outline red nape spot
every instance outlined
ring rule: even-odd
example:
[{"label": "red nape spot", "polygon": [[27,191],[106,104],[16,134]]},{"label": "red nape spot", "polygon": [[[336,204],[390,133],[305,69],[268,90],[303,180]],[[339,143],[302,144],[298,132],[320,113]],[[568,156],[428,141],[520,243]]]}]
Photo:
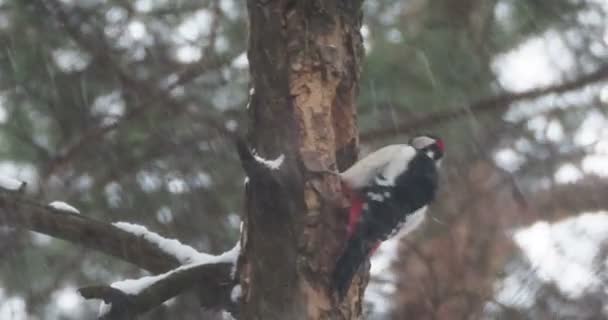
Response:
[{"label": "red nape spot", "polygon": [[445,145],[443,141],[444,140],[438,139],[437,139],[436,143],[438,147],[441,151],[445,151]]}]

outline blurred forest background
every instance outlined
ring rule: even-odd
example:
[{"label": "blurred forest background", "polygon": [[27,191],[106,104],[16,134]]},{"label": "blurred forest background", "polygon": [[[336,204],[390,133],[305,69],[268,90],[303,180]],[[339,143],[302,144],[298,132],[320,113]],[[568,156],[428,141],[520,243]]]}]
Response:
[{"label": "blurred forest background", "polygon": [[[367,0],[364,5],[365,58],[358,105],[362,154],[381,145],[405,141],[410,133],[433,131],[444,137],[448,147],[441,194],[424,229],[410,238],[387,242],[374,259],[366,309],[368,319],[603,319],[608,317],[608,213],[608,156],[608,0],[519,1],[515,0]],[[231,247],[238,238],[244,179],[233,146],[216,132],[219,125],[227,130],[245,130],[248,93],[247,18],[242,0],[0,0],[0,174],[28,181],[28,194],[43,201],[64,200],[99,221],[133,221],[207,252],[220,253]],[[90,319],[96,315],[98,306],[79,298],[76,287],[142,276],[141,271],[116,259],[32,232],[0,227],[0,319]],[[145,319],[200,319],[204,313],[194,296],[183,295],[148,314]]]}]

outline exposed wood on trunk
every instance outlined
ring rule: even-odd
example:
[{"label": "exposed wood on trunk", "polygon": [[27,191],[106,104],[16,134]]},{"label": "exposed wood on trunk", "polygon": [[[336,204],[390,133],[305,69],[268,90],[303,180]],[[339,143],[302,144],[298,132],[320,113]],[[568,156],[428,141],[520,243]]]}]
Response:
[{"label": "exposed wood on trunk", "polygon": [[267,168],[267,172],[250,172],[250,182],[247,189],[247,214],[244,234],[243,255],[239,269],[244,292],[241,315],[246,319],[357,319],[361,316],[362,282],[358,280],[349,296],[341,306],[327,289],[328,277],[345,240],[346,210],[340,205],[343,201],[338,177],[322,171],[343,169],[355,160],[357,141],[356,113],[355,104],[359,74],[359,63],[362,53],[362,41],[359,33],[361,13],[360,2],[330,1],[248,1],[251,28],[249,58],[254,92],[250,106],[250,127],[249,144],[265,159],[274,159],[281,155],[286,156],[283,164],[276,170]]}]

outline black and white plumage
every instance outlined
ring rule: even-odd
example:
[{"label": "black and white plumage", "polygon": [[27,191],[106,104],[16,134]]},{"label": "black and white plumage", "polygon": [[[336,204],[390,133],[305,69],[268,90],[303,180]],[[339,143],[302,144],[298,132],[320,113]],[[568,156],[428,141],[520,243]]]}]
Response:
[{"label": "black and white plumage", "polygon": [[349,220],[349,239],[342,255],[338,260],[332,276],[332,286],[342,298],[345,295],[356,272],[380,243],[398,232],[406,234],[417,228],[424,220],[427,206],[435,197],[438,184],[438,167],[444,152],[443,142],[437,137],[427,135],[414,137],[409,144],[392,145],[380,149],[364,158],[341,174],[342,181],[351,193],[351,208]]}]

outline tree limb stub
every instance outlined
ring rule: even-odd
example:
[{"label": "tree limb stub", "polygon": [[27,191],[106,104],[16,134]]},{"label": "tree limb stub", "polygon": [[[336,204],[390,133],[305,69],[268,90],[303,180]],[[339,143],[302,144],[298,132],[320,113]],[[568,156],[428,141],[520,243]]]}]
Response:
[{"label": "tree limb stub", "polygon": [[238,155],[243,169],[248,177],[256,179],[269,179],[273,178],[269,171],[268,167],[256,160],[255,153],[249,146],[245,139],[236,135],[232,135]]}]

